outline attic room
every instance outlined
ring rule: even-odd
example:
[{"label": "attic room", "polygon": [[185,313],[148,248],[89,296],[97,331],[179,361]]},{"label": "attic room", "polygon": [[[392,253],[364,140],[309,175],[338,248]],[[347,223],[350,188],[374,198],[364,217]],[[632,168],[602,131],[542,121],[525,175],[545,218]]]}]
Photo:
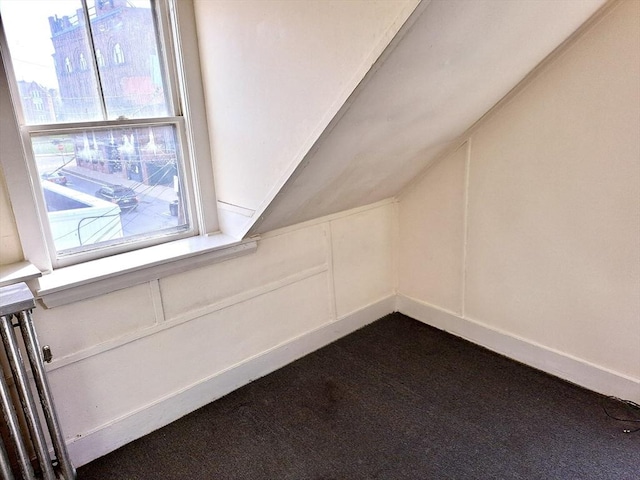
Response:
[{"label": "attic room", "polygon": [[[184,128],[184,186],[165,186],[166,195],[182,195],[177,222],[189,217],[189,225],[166,240],[64,251],[51,239],[37,151],[29,138],[58,138],[87,127],[88,122],[28,124],[20,98],[17,55],[11,49],[10,0],[1,0],[3,68],[0,83],[0,285],[25,281],[37,302],[32,314],[40,344],[49,346],[54,357],[45,367],[67,450],[76,468],[88,464],[326,346],[396,312],[599,395],[640,403],[640,2],[636,0],[308,0],[195,0],[159,1],[152,11],[167,12],[165,27],[177,32],[167,54],[176,58],[178,75],[165,75],[174,84],[176,104],[188,106],[163,124]],[[137,2],[78,2],[78,24],[97,22],[99,9],[134,9]],[[145,146],[161,143],[144,121],[115,117],[96,122],[96,133],[123,122],[145,127]],[[78,154],[59,148],[66,179],[80,166]],[[77,26],[55,16],[45,41]],[[131,51],[117,43],[109,60],[124,64]],[[101,140],[84,135],[76,152]],[[131,218],[145,207],[141,203],[117,218]],[[101,70],[100,50],[92,46],[94,68]],[[61,63],[60,71],[72,74],[70,64]],[[378,478],[416,478],[390,474]],[[108,170],[100,178],[122,174]]]}]

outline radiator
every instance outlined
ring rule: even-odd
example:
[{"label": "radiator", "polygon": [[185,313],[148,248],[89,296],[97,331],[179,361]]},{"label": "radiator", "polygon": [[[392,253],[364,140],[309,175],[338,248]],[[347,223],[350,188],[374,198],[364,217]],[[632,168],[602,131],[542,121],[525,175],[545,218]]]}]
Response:
[{"label": "radiator", "polygon": [[[5,442],[0,436],[0,471],[2,480],[57,480],[74,480],[77,476],[75,470],[69,459],[66,447],[56,414],[43,362],[51,359],[49,347],[41,350],[33,325],[31,313],[36,301],[25,283],[21,283],[0,288],[0,334],[9,366],[8,373],[0,363],[0,405],[6,425]],[[27,372],[29,367],[33,376],[33,381],[39,402],[35,400],[34,391]],[[16,394],[13,398],[7,379],[15,385]],[[19,347],[19,335],[22,339],[24,350]],[[48,442],[53,446],[53,454],[49,453]],[[23,350],[28,360],[28,366],[23,360]],[[44,429],[40,418],[44,418]]]}]

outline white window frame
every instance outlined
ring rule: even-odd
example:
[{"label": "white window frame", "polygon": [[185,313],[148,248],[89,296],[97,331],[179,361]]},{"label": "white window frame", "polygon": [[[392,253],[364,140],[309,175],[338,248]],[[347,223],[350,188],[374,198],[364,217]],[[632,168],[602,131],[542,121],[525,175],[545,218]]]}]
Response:
[{"label": "white window frame", "polygon": [[[197,41],[193,0],[158,0],[162,34],[175,37],[162,39],[168,55],[176,60],[177,70],[171,83],[178,87],[176,92],[180,105],[184,127],[185,168],[190,170],[190,176],[185,181],[190,183],[191,220],[195,233],[189,237],[148,246],[143,245],[128,252],[103,251],[98,259],[89,255],[87,260],[72,266],[56,265],[47,243],[45,223],[48,219],[40,217],[46,214],[40,199],[37,172],[34,159],[25,149],[31,144],[21,139],[21,135],[28,135],[28,127],[20,127],[16,119],[16,110],[12,105],[20,105],[19,95],[9,87],[7,58],[2,52],[7,51],[4,31],[0,32],[0,55],[3,65],[0,75],[0,111],[14,113],[14,117],[6,114],[0,117],[0,136],[3,147],[0,155],[25,259],[46,275],[40,280],[38,292],[43,298],[48,295],[57,296],[52,305],[87,297],[87,292],[73,290],[83,286],[90,288],[92,296],[137,283],[146,278],[157,278],[158,272],[170,272],[184,269],[186,265],[193,265],[197,258],[224,258],[256,250],[256,240],[244,242],[224,234],[219,230],[214,180]],[[14,101],[7,94],[11,91]],[[82,124],[72,125],[81,129]]]}]

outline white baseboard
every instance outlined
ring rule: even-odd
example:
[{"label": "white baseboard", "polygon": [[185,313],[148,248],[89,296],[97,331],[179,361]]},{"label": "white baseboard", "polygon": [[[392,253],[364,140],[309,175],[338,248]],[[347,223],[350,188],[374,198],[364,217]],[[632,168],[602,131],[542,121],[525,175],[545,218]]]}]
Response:
[{"label": "white baseboard", "polygon": [[495,329],[420,301],[403,295],[397,295],[397,310],[403,314],[439,329],[443,330],[540,370],[599,393],[640,402],[640,381],[606,369],[569,355]]},{"label": "white baseboard", "polygon": [[395,307],[395,294],[381,300],[262,353],[177,392],[173,393],[114,420],[70,441],[67,446],[74,466],[81,466],[157,429],[162,427],[252,381],[276,370],[394,311]]}]

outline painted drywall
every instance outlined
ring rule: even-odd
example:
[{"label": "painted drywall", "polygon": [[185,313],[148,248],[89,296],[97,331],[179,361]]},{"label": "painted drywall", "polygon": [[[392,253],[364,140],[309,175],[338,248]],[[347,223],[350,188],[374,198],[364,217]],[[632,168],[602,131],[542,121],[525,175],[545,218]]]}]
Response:
[{"label": "painted drywall", "polygon": [[18,233],[5,182],[4,174],[0,167],[0,266],[15,263],[23,260],[23,254]]},{"label": "painted drywall", "polygon": [[468,156],[468,142],[459,147],[446,161],[439,162],[430,169],[429,173],[421,182],[419,187],[409,189],[402,197],[399,220],[398,290],[405,295],[422,300],[457,314],[462,314],[462,295],[463,265],[464,217],[465,213],[464,196],[467,160]]},{"label": "painted drywall", "polygon": [[75,465],[81,465],[159,427],[268,372],[394,310],[394,300],[392,240],[394,202],[389,201],[266,234],[254,254],[205,266],[83,301],[50,309],[37,308],[33,315],[41,344],[49,344],[56,358],[47,368],[60,419]]},{"label": "painted drywall", "polygon": [[221,208],[223,227],[228,209],[250,216],[270,201],[417,5],[419,0],[353,0],[349,1],[321,0],[294,2],[284,0],[266,1],[221,1],[195,0],[195,6],[209,126],[216,177],[216,189]]},{"label": "painted drywall", "polygon": [[[472,131],[466,145],[434,166],[401,197],[399,212],[400,231],[399,290],[402,296],[415,303],[435,309],[453,314],[447,321],[453,329],[481,344],[488,331],[537,347],[538,358],[528,358],[539,367],[609,394],[616,390],[616,382],[637,401],[640,394],[640,3],[632,0],[617,4],[558,57],[541,69],[525,87]],[[611,376],[611,384],[590,385],[590,378],[574,379],[572,370],[561,371],[573,361]],[[462,148],[468,148],[468,167],[463,169]],[[433,211],[443,209],[449,222]],[[518,349],[508,353],[518,358]]]},{"label": "painted drywall", "polygon": [[2,67],[0,71],[0,176],[0,266],[7,265],[23,260],[23,254],[14,214],[11,205],[3,168],[5,155],[22,155],[19,136],[12,110],[7,80],[2,57],[0,54],[0,63]]},{"label": "painted drywall", "polygon": [[420,6],[409,21],[413,23],[385,56],[359,87],[357,93],[341,111],[331,129],[323,135],[250,232],[260,232],[373,202],[397,194],[409,181],[447,148],[553,50],[604,4],[604,0],[570,1],[434,0]]}]

